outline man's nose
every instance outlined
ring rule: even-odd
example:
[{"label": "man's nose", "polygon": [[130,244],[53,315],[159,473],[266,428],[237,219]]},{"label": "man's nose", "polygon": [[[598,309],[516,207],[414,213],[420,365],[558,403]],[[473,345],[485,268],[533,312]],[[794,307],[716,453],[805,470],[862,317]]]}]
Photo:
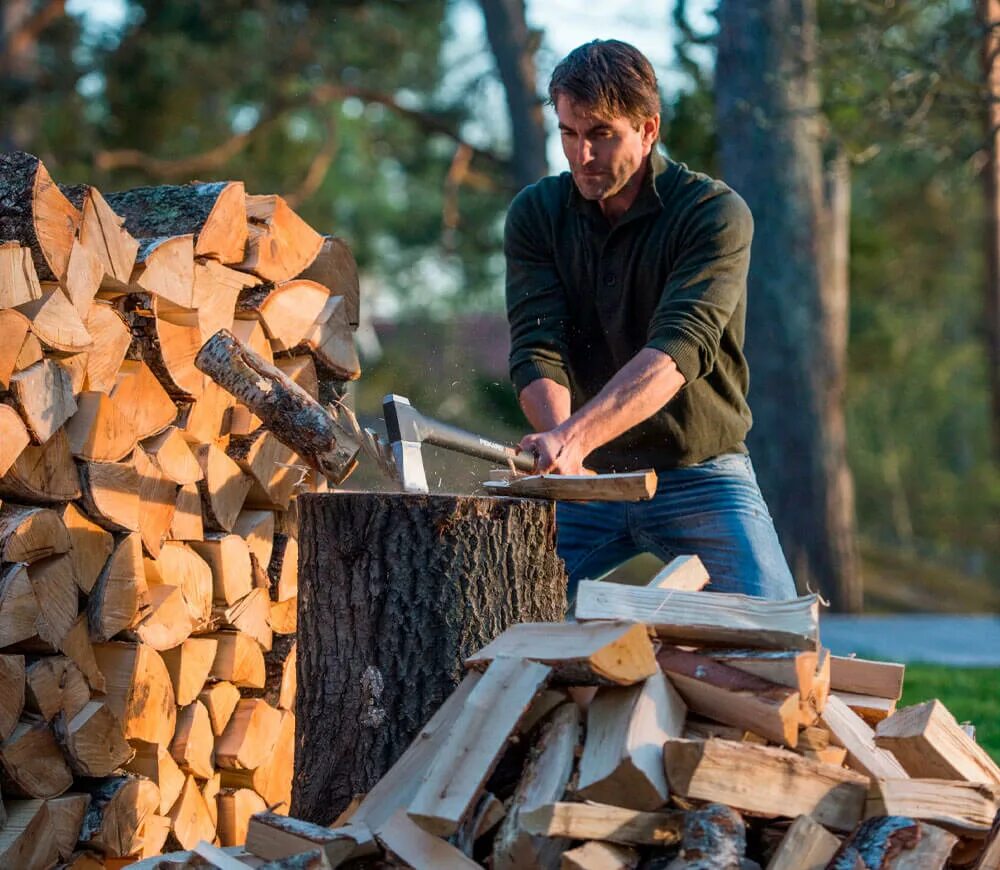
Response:
[{"label": "man's nose", "polygon": [[578,146],[578,162],[582,165],[589,163],[593,158],[593,150],[589,141],[585,137],[581,137]]}]

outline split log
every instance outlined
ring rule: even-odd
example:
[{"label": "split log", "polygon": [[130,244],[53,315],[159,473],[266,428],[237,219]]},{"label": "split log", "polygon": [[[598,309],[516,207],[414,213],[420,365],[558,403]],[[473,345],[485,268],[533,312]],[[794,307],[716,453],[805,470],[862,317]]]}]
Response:
[{"label": "split log", "polygon": [[625,845],[669,846],[679,842],[683,832],[685,813],[677,811],[643,812],[599,804],[558,802],[539,807],[521,816],[525,831],[539,836],[583,840],[595,839]]},{"label": "split log", "polygon": [[139,528],[139,491],[140,479],[135,467],[131,462],[80,462],[78,466],[82,504],[89,517],[108,530],[116,532],[137,532]]},{"label": "split log", "polygon": [[287,534],[275,534],[271,560],[267,567],[272,599],[279,602],[298,597],[298,541]]},{"label": "split log", "polygon": [[161,471],[140,446],[134,450],[133,463],[139,478],[138,496],[139,500],[139,530],[146,550],[154,557],[158,556],[171,524],[176,507],[178,485]]},{"label": "split log", "polygon": [[333,296],[343,296],[346,320],[353,329],[358,328],[360,317],[360,293],[358,271],[355,259],[349,247],[341,238],[326,236],[318,254],[311,264],[298,277],[314,281],[326,287]]},{"label": "split log", "polygon": [[818,645],[818,600],[815,594],[781,602],[728,593],[688,592],[669,589],[656,589],[595,581],[581,581],[577,591],[576,616],[580,621],[600,619],[624,619],[649,625],[661,639],[679,643],[777,649],[816,649]]},{"label": "split log", "polygon": [[[638,810],[655,810],[667,803],[668,789],[663,767],[662,748],[665,740],[682,736],[687,709],[679,693],[661,672],[648,678],[641,686],[599,689],[587,711],[587,735],[581,759],[576,790],[579,796],[587,800]],[[546,802],[558,801],[560,794]]]},{"label": "split log", "polygon": [[191,542],[190,547],[205,561],[211,570],[213,597],[217,603],[227,605],[233,604],[245,596],[253,589],[253,574],[249,548],[245,540],[237,534],[223,534],[217,533],[209,533],[206,540],[199,542]]},{"label": "split log", "polygon": [[51,721],[60,715],[69,720],[76,716],[90,701],[90,692],[83,674],[71,660],[64,656],[45,656],[31,663],[25,670],[24,704],[26,710],[40,716],[46,721]]},{"label": "split log", "polygon": [[323,237],[317,233],[290,208],[282,197],[275,195],[247,195],[245,200],[248,223],[248,235],[245,257],[235,268],[252,273],[265,280],[275,282],[287,280],[303,272],[316,258],[323,243]]},{"label": "split log", "polygon": [[589,841],[576,848],[563,852],[559,870],[633,870],[639,865],[639,853],[631,848],[598,841]]},{"label": "split log", "polygon": [[555,866],[559,855],[569,844],[564,840],[533,836],[522,829],[519,816],[536,808],[560,800],[566,789],[573,771],[576,750],[580,738],[581,724],[579,710],[575,704],[567,703],[556,708],[542,728],[494,842],[492,865],[497,870],[513,870],[519,868]]},{"label": "split log", "polygon": [[130,283],[141,289],[183,308],[193,308],[194,272],[194,257],[193,235],[184,235],[143,238],[139,239],[139,247]]},{"label": "split log", "polygon": [[21,454],[30,443],[30,437],[27,428],[15,409],[7,405],[0,404],[0,477],[6,475]]},{"label": "split log", "polygon": [[72,393],[72,383],[66,370],[52,360],[45,359],[11,376],[10,383],[11,395],[35,443],[43,445],[51,439],[65,422],[77,412],[77,404]]},{"label": "split log", "polygon": [[845,840],[830,863],[832,870],[855,867],[859,864],[881,870],[942,870],[958,838],[941,829],[906,817],[890,816],[869,819],[861,823]]},{"label": "split log", "polygon": [[[361,493],[341,493],[297,498],[302,528],[298,659],[299,687],[296,703],[298,760],[292,813],[327,824],[357,793],[370,790],[462,677],[462,661],[514,622],[562,619],[565,606],[565,570],[554,549],[554,511],[552,503],[513,499]],[[392,624],[397,643],[383,645],[381,625]],[[370,573],[377,564],[378,580]]]},{"label": "split log", "polygon": [[162,432],[173,423],[177,415],[177,410],[175,404],[146,364],[138,360],[125,360],[120,366],[115,385],[110,394],[120,409],[129,409],[133,415],[132,419],[138,438],[143,439]]},{"label": "split log", "polygon": [[668,740],[664,747],[664,759],[668,782],[673,793],[694,799],[724,803],[738,810],[769,816],[795,817],[806,813],[825,826],[838,830],[851,830],[862,817],[869,779],[855,772],[820,764],[783,749],[714,739],[704,741]]},{"label": "split log", "polygon": [[202,500],[204,522],[207,528],[217,531],[231,532],[251,485],[252,481],[226,453],[213,443],[208,443],[195,448],[194,452],[204,475],[196,484]]},{"label": "split log", "polygon": [[187,603],[180,588],[165,584],[156,584],[149,587],[149,606],[141,620],[135,626],[133,631],[140,641],[155,650],[162,651],[172,649],[185,641],[196,627]]},{"label": "split log", "polygon": [[134,739],[131,744],[136,754],[124,765],[126,771],[143,777],[156,785],[159,792],[159,814],[166,814],[176,801],[184,785],[186,778],[171,755],[166,745],[151,743]]},{"label": "split log", "polygon": [[[186,707],[198,699],[208,677],[217,652],[218,642],[210,637],[190,637],[178,645],[161,653],[169,674],[178,706]],[[221,683],[216,686],[226,685]]]},{"label": "split log", "polygon": [[434,867],[443,870],[473,870],[480,865],[470,859],[449,843],[430,834],[415,824],[404,812],[400,811],[372,832],[390,857],[409,867]]},{"label": "split log", "polygon": [[246,507],[282,510],[286,509],[292,497],[303,488],[303,480],[307,479],[310,469],[295,453],[268,430],[260,429],[249,435],[233,437],[226,452],[251,479],[252,483],[245,500]]},{"label": "split log", "polygon": [[179,487],[174,513],[168,536],[173,540],[190,542],[204,540],[204,530],[201,511],[201,499],[196,482]]},{"label": "split log", "polygon": [[768,865],[767,870],[825,870],[840,846],[840,840],[807,815],[799,815],[789,828]]},{"label": "split log", "polygon": [[19,655],[0,655],[0,741],[8,738],[17,724],[25,703],[25,661],[23,656]]},{"label": "split log", "polygon": [[208,711],[199,701],[195,700],[187,706],[181,708],[178,714],[175,733],[170,746],[170,753],[182,771],[199,779],[211,779],[215,773],[213,760],[215,743]]},{"label": "split log", "polygon": [[297,855],[321,848],[331,867],[337,867],[355,851],[358,842],[342,830],[334,830],[301,820],[270,812],[253,815],[247,824],[246,849],[254,855],[265,860],[276,860]]},{"label": "split log", "polygon": [[[12,308],[0,308],[0,390],[8,389],[11,375],[13,374],[22,345],[29,332],[30,322],[23,314]],[[0,244],[0,257],[4,249]]]},{"label": "split log", "polygon": [[39,614],[38,604],[25,565],[15,563],[7,566],[0,566],[0,647],[8,647],[34,637],[37,631],[37,621]]},{"label": "split log", "polygon": [[312,329],[306,335],[298,349],[311,352],[319,365],[329,371],[331,379],[341,381],[357,380],[361,373],[359,357],[354,342],[352,327],[348,324],[345,312],[344,300],[340,297],[330,296]]},{"label": "split log", "polygon": [[69,793],[46,802],[59,857],[64,861],[69,861],[76,847],[84,816],[90,801],[90,795],[81,793]]},{"label": "split log", "polygon": [[156,464],[160,471],[175,483],[182,486],[195,483],[203,477],[203,472],[189,446],[178,428],[171,426],[162,432],[143,441],[142,448]]},{"label": "split log", "polygon": [[41,298],[42,291],[30,248],[22,246],[16,241],[0,241],[0,308],[11,308]]},{"label": "split log", "polygon": [[[704,653],[713,659],[726,665],[775,683],[795,689],[803,700],[814,695],[816,690],[817,674],[821,670],[819,654],[815,651],[802,650],[780,651],[754,650],[710,650]],[[828,663],[830,657],[824,656]]]},{"label": "split log", "polygon": [[72,784],[72,774],[49,725],[43,721],[21,721],[0,745],[0,777],[5,795],[45,799],[56,797],[69,789]]},{"label": "split log", "polygon": [[686,814],[683,834],[679,854],[669,866],[669,870],[714,870],[721,867],[739,868],[746,852],[746,831],[742,818],[730,807],[718,804],[710,804],[703,807],[691,810]]},{"label": "split log", "polygon": [[86,370],[89,360],[89,351],[84,351],[58,357],[56,361],[66,372],[70,378],[72,394],[76,400],[84,389],[86,381]]},{"label": "split log", "polygon": [[319,392],[318,377],[315,363],[312,356],[307,354],[292,356],[282,356],[274,359],[274,365],[289,378],[303,389],[313,398],[318,400]]},{"label": "split log", "polygon": [[56,511],[39,507],[22,506],[7,502],[0,507],[0,560],[7,562],[19,562],[28,564],[50,556],[66,553],[70,548],[70,536],[64,523]]},{"label": "split log", "polygon": [[271,561],[274,542],[274,512],[266,510],[258,510],[248,509],[240,512],[234,525],[233,532],[241,537],[246,541],[251,555],[262,569],[266,571]]},{"label": "split log", "polygon": [[95,647],[95,656],[108,685],[104,700],[123,724],[126,739],[165,745],[169,744],[175,730],[176,712],[174,693],[167,670],[159,654],[145,644],[115,643],[99,643]]},{"label": "split log", "polygon": [[109,302],[95,301],[89,307],[85,321],[87,329],[93,341],[87,363],[85,386],[87,390],[109,393],[114,388],[119,369],[124,361],[132,339],[128,328],[120,313]]},{"label": "split log", "polygon": [[216,743],[216,764],[222,769],[253,770],[260,766],[271,752],[277,739],[282,713],[261,699],[245,698],[240,700],[223,733]]},{"label": "split log", "polygon": [[357,454],[360,448],[353,436],[345,429],[316,401],[278,369],[244,346],[229,332],[221,330],[205,343],[196,360],[197,367],[219,383],[264,421],[277,438],[323,473],[334,483],[341,483],[355,467]]},{"label": "split log", "polygon": [[521,717],[551,674],[548,666],[520,659],[500,658],[492,662],[475,688],[464,711],[460,714],[452,732],[439,752],[437,760],[418,789],[407,811],[409,816],[428,832],[442,837],[454,834],[471,808],[476,797]]},{"label": "split log", "polygon": [[198,258],[195,263],[194,307],[197,311],[202,340],[206,340],[221,329],[232,329],[237,301],[242,290],[259,284],[259,279],[227,267],[212,259]]},{"label": "split log", "polygon": [[79,313],[67,296],[56,286],[54,289],[44,290],[41,297],[19,305],[18,309],[31,323],[31,332],[39,341],[43,347],[53,351],[65,353],[74,353],[92,349],[93,339]]},{"label": "split log", "polygon": [[270,626],[273,633],[280,635],[294,635],[297,630],[297,620],[298,602],[297,597],[278,602],[270,601]]},{"label": "split log", "polygon": [[263,688],[265,684],[265,665],[262,650],[257,642],[240,632],[217,632],[206,636],[215,639],[219,644],[211,672],[211,677],[215,679],[230,682],[241,688]]},{"label": "split log", "polygon": [[836,744],[847,749],[847,759],[850,767],[874,779],[907,778],[909,774],[893,753],[876,745],[875,733],[865,722],[837,697],[830,697],[821,715],[821,720],[831,733]]},{"label": "split log", "polygon": [[136,853],[136,857],[143,859],[160,855],[164,850],[171,828],[171,819],[167,816],[152,813],[146,816],[140,826],[141,849]]},{"label": "split log", "polygon": [[6,822],[0,832],[0,866],[12,868],[43,868],[52,866],[59,858],[59,847],[47,802],[42,800],[8,801]]},{"label": "split log", "polygon": [[165,541],[156,560],[146,559],[144,563],[146,577],[149,582],[178,587],[182,594],[195,630],[210,624],[212,607],[213,585],[212,569],[189,545],[175,541]]},{"label": "split log", "polygon": [[14,366],[14,372],[22,371],[37,363],[42,361],[44,357],[41,344],[37,338],[30,332],[25,337]]},{"label": "split log", "polygon": [[220,793],[218,800],[218,835],[220,843],[224,846],[242,845],[246,842],[248,825],[252,815],[269,810],[262,797],[251,789],[241,788]]},{"label": "split log", "polygon": [[221,791],[221,773],[217,771],[207,780],[201,788],[202,796],[205,801],[212,823],[218,826],[218,797]]},{"label": "split log", "polygon": [[59,646],[59,650],[72,661],[80,670],[93,691],[103,693],[106,687],[104,677],[99,668],[90,641],[88,618],[87,613],[80,613]]},{"label": "split log", "polygon": [[103,701],[88,701],[74,717],[60,715],[54,721],[54,731],[65,753],[74,775],[90,777],[106,777],[131,758],[132,752],[123,735],[122,724]]},{"label": "split log", "polygon": [[898,711],[878,724],[874,740],[880,748],[890,751],[911,776],[992,783],[1000,786],[1000,769],[985,750],[963,731],[953,716],[939,700],[933,700]]},{"label": "split log", "polygon": [[138,533],[131,533],[121,539],[102,570],[88,599],[88,619],[91,637],[95,640],[106,641],[135,623],[142,609],[149,601],[142,556],[141,540]]},{"label": "split log", "polygon": [[205,386],[200,397],[195,401],[181,406],[176,424],[193,450],[200,445],[212,442],[219,442],[223,447],[228,439],[227,422],[235,402],[235,398],[210,379],[206,379]]},{"label": "split log", "polygon": [[832,656],[831,661],[831,688],[837,691],[860,694],[873,695],[878,697],[896,699],[901,697],[905,672],[905,665],[897,663],[864,660],[852,657]]},{"label": "split log", "polygon": [[656,489],[656,473],[651,471],[611,474],[594,474],[572,475],[547,474],[520,476],[510,476],[509,471],[499,471],[496,478],[485,482],[483,486],[490,492],[503,495],[543,498],[565,501],[638,501],[652,498]]},{"label": "split log", "polygon": [[690,709],[699,714],[735,727],[750,730],[773,742],[794,748],[797,744],[799,725],[799,693],[794,690],[718,662],[708,657],[667,645],[657,655],[658,662]]},{"label": "split log", "polygon": [[193,361],[202,343],[199,315],[196,310],[181,307],[152,294],[133,294],[120,301],[120,306],[126,315],[133,338],[129,353],[130,357],[143,360],[169,395],[176,400],[196,400],[204,390],[205,378],[194,366]]},{"label": "split log", "polygon": [[262,764],[253,770],[222,769],[221,774],[222,784],[228,788],[248,788],[260,795],[268,806],[286,814],[290,806],[292,783],[294,772],[295,718],[292,711],[282,711],[276,739],[272,751]]},{"label": "split log", "polygon": [[137,434],[129,409],[123,409],[107,394],[95,391],[83,391],[77,398],[77,411],[67,423],[66,432],[73,455],[79,459],[98,462],[118,462],[124,459],[136,448]]},{"label": "split log", "polygon": [[330,297],[328,289],[313,281],[297,279],[275,283],[268,283],[245,289],[239,296],[236,312],[236,319],[260,321],[275,351],[290,350],[301,342],[312,330]]},{"label": "split log", "polygon": [[255,588],[242,598],[228,606],[221,606],[214,609],[213,614],[222,627],[231,627],[252,638],[266,651],[272,648],[273,637],[270,620],[271,603],[265,588]]},{"label": "split log", "polygon": [[553,680],[572,685],[630,685],[641,682],[659,671],[648,634],[644,627],[631,623],[610,621],[584,625],[573,623],[521,623],[512,626],[478,652],[466,659],[466,666],[480,668],[499,658],[521,658],[540,662],[553,667]]},{"label": "split log", "polygon": [[123,225],[125,220],[115,212],[107,201],[96,188],[88,185],[61,187],[67,197],[82,213],[82,220],[79,232],[79,243],[100,265],[99,284],[109,290],[125,290],[128,286],[137,254],[139,243]]},{"label": "split log", "polygon": [[78,614],[78,591],[74,576],[72,562],[67,554],[45,558],[28,566],[27,571],[35,596],[39,612],[36,622],[36,630],[40,639],[54,648],[58,648],[73,626]]},{"label": "split log", "polygon": [[710,577],[700,558],[696,555],[677,556],[663,567],[649,582],[647,586],[655,588],[663,588],[678,589],[688,591],[699,591],[710,583]]},{"label": "split log", "polygon": [[878,697],[853,693],[841,692],[833,692],[831,696],[836,696],[873,728],[896,711],[896,699]]},{"label": "split log", "polygon": [[239,262],[243,257],[247,235],[246,228],[247,217],[244,184],[238,181],[207,183],[197,182],[181,185],[166,185],[139,188],[107,195],[108,202],[125,221],[126,228],[134,235],[141,237],[192,235],[196,238],[194,255],[215,258],[225,263]]},{"label": "split log", "polygon": [[35,269],[42,280],[59,280],[65,276],[73,241],[81,219],[80,213],[60,191],[39,158],[24,152],[11,152],[0,155],[0,204],[0,239],[16,240],[30,248]]},{"label": "split log", "polygon": [[198,695],[198,699],[205,707],[209,714],[213,734],[217,737],[222,735],[240,699],[240,692],[233,683],[226,681],[219,681],[205,687]]},{"label": "split log", "polygon": [[81,494],[77,471],[65,432],[60,429],[42,446],[29,445],[21,451],[0,481],[0,496],[14,500],[45,504],[67,501],[79,498]]},{"label": "split log", "polygon": [[150,781],[127,776],[122,776],[94,781],[89,790],[91,801],[86,812],[80,834],[80,843],[111,857],[122,857],[133,855],[143,847],[143,822],[150,815],[155,814],[160,802],[157,786]]}]

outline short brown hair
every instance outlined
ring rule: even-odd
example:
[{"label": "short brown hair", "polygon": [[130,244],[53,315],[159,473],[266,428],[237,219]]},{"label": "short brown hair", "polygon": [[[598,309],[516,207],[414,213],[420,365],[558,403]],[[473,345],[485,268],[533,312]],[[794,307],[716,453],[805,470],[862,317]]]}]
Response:
[{"label": "short brown hair", "polygon": [[559,96],[564,96],[598,115],[609,118],[626,116],[637,126],[646,119],[660,112],[660,100],[655,72],[647,58],[634,46],[618,40],[594,40],[575,49],[556,66],[549,83],[549,102],[554,106]]}]

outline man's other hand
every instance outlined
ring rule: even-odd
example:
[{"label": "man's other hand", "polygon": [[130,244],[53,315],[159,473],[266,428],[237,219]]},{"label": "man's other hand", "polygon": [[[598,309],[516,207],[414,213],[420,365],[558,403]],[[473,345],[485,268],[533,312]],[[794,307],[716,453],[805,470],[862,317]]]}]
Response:
[{"label": "man's other hand", "polygon": [[548,431],[527,435],[518,443],[518,453],[535,454],[535,473],[575,475],[592,473],[582,466],[586,455],[581,448],[579,440],[571,436],[562,425]]}]

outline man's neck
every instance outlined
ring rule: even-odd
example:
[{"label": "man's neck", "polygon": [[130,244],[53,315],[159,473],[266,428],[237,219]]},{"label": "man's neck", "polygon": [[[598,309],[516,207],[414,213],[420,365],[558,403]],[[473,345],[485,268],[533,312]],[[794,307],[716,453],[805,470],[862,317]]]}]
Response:
[{"label": "man's neck", "polygon": [[600,207],[607,220],[613,225],[619,221],[634,203],[641,190],[647,174],[650,170],[651,155],[647,155],[639,169],[633,175],[619,193],[605,200],[599,202]]}]

